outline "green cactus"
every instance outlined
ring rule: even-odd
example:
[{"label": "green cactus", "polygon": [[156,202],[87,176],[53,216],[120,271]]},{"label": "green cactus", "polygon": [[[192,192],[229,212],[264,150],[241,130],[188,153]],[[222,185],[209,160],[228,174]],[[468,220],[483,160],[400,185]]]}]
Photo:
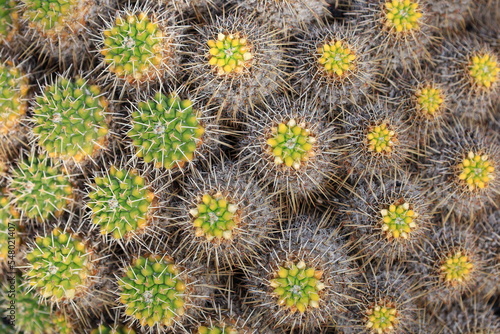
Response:
[{"label": "green cactus", "polygon": [[397,137],[395,131],[391,130],[391,125],[384,121],[379,124],[370,127],[366,136],[366,139],[368,150],[374,153],[379,154],[390,154],[393,150],[393,146],[397,141]]},{"label": "green cactus", "polygon": [[442,260],[442,265],[440,268],[442,276],[444,281],[453,286],[458,285],[470,279],[471,273],[475,268],[473,267],[475,266],[472,260],[465,252],[461,251],[457,251],[457,252],[450,254]]},{"label": "green cactus", "polygon": [[125,314],[133,318],[138,320],[141,326],[153,326],[157,325],[172,326],[185,312],[185,295],[187,282],[180,277],[181,271],[170,259],[162,258],[151,256],[147,257],[139,257],[126,269],[125,274],[119,281],[119,290],[120,300],[125,306]]},{"label": "green cactus", "polygon": [[92,334],[136,334],[136,333],[132,328],[120,326],[115,326],[111,327],[103,324],[98,327],[98,328],[94,329],[89,333]]},{"label": "green cactus", "polygon": [[239,34],[227,34],[219,33],[216,40],[208,40],[207,43],[210,48],[209,53],[210,55],[208,63],[214,67],[219,75],[225,75],[233,73],[242,73],[243,71],[251,66],[251,61],[253,57],[251,45],[246,41],[248,40]]},{"label": "green cactus", "polygon": [[90,200],[87,204],[92,211],[92,222],[100,226],[102,234],[110,234],[113,238],[118,239],[126,238],[133,234],[139,234],[148,224],[151,212],[151,205],[154,199],[154,193],[147,189],[145,179],[138,175],[137,171],[131,170],[118,169],[114,166],[110,167],[109,174],[102,177],[96,177],[88,195]]},{"label": "green cactus", "polygon": [[459,173],[458,178],[467,186],[470,191],[474,191],[479,189],[483,189],[488,186],[488,183],[494,180],[494,176],[495,168],[487,155],[483,155],[470,151],[458,166]]},{"label": "green cactus", "polygon": [[495,82],[499,79],[500,65],[495,54],[482,53],[478,53],[471,56],[469,68],[469,74],[473,82],[476,86],[481,88],[490,89]]},{"label": "green cactus", "polygon": [[36,98],[37,106],[33,109],[35,124],[33,131],[38,137],[40,145],[48,151],[50,157],[59,157],[63,159],[72,159],[78,163],[86,158],[92,156],[104,146],[109,129],[106,123],[108,100],[101,94],[100,87],[86,83],[84,79],[78,77],[75,81],[59,77],[56,83],[46,86],[42,95]]},{"label": "green cactus", "polygon": [[418,213],[413,210],[413,206],[409,203],[399,199],[398,201],[388,206],[387,208],[380,211],[382,218],[381,228],[389,239],[393,238],[396,239],[400,238],[407,239],[409,238],[409,234],[417,227],[414,221],[418,216]]},{"label": "green cactus", "polygon": [[136,110],[132,112],[132,127],[128,133],[136,149],[136,154],[141,157],[148,163],[152,162],[158,168],[162,167],[167,169],[171,169],[177,166],[181,169],[185,163],[194,159],[196,149],[202,144],[202,137],[205,131],[201,123],[198,112],[193,108],[191,100],[182,100],[177,96],[173,94],[168,97],[160,93],[156,93],[155,98],[145,102],[139,102]]},{"label": "green cactus", "polygon": [[53,301],[71,300],[79,296],[83,293],[88,290],[91,282],[91,277],[94,273],[91,255],[91,251],[82,241],[68,233],[57,228],[52,231],[51,235],[44,237],[37,237],[33,249],[25,256],[29,263],[29,268],[25,276],[29,279],[29,284],[35,288],[45,298],[49,298]]},{"label": "green cactus", "polygon": [[237,334],[238,332],[234,327],[230,326],[223,325],[221,326],[199,326],[197,332],[197,334]]},{"label": "green cactus", "polygon": [[388,29],[396,31],[398,33],[408,33],[419,28],[420,23],[420,19],[423,15],[419,6],[418,1],[402,0],[390,0],[385,3],[385,24]]},{"label": "green cactus", "polygon": [[0,136],[8,134],[21,120],[26,113],[28,106],[26,97],[29,89],[29,83],[28,79],[21,69],[13,64],[11,61],[7,61],[0,64]]},{"label": "green cactus", "polygon": [[76,329],[75,326],[71,320],[71,317],[62,312],[57,312],[51,315],[51,322],[52,330],[49,330],[48,334],[74,334]]},{"label": "green cactus", "polygon": [[390,303],[384,302],[380,302],[370,308],[366,311],[366,321],[365,325],[368,330],[372,333],[380,334],[393,332],[394,328],[398,325],[399,321],[398,318],[399,314],[397,309]]},{"label": "green cactus", "polygon": [[432,85],[428,85],[417,90],[415,94],[416,100],[417,109],[420,114],[428,118],[432,118],[436,116],[440,112],[443,107],[444,99],[444,94],[443,90]]},{"label": "green cactus", "polygon": [[325,42],[322,46],[317,49],[318,57],[317,61],[320,66],[321,71],[327,75],[336,78],[342,78],[355,68],[356,54],[344,41],[338,40],[333,40],[329,42]]},{"label": "green cactus", "polygon": [[73,188],[68,174],[58,165],[49,158],[41,156],[32,155],[27,159],[20,161],[17,167],[13,170],[9,187],[11,195],[16,206],[28,218],[43,221],[52,216],[56,217],[62,214],[67,205],[73,200]]},{"label": "green cactus", "polygon": [[18,14],[17,10],[14,8],[17,6],[17,2],[14,0],[0,0],[0,41],[4,40],[8,41],[10,40],[15,29],[15,25],[17,24]]},{"label": "green cactus", "polygon": [[4,262],[8,258],[9,254],[9,239],[12,240],[11,238],[14,237],[14,245],[16,248],[19,244],[19,239],[17,235],[17,224],[16,219],[19,218],[19,214],[13,207],[9,202],[9,198],[4,196],[0,192],[0,263]]}]

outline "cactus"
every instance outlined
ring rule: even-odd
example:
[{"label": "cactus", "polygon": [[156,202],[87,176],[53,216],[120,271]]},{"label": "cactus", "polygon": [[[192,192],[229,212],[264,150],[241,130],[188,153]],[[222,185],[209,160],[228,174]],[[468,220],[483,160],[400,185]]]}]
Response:
[{"label": "cactus", "polygon": [[195,159],[198,150],[206,138],[204,123],[200,113],[192,107],[192,100],[181,100],[176,94],[166,96],[158,92],[152,100],[138,103],[137,108],[131,114],[131,128],[128,133],[136,150],[136,155],[143,158],[145,162],[154,164],[155,168],[164,168],[169,169],[180,168]]},{"label": "cactus", "polygon": [[0,85],[1,89],[0,104],[0,136],[4,136],[10,133],[21,121],[25,115],[28,108],[27,97],[29,86],[29,82],[27,77],[23,71],[19,66],[15,66],[12,61],[6,61],[0,64]]},{"label": "cactus", "polygon": [[55,157],[80,163],[84,160],[95,156],[97,152],[104,147],[109,131],[106,120],[108,116],[108,100],[101,94],[101,90],[98,86],[90,85],[82,78],[78,78],[74,81],[60,76],[55,83],[44,88],[44,92],[36,98],[37,106],[33,109],[35,126],[32,130],[37,137],[39,145],[47,151],[50,157]]},{"label": "cactus", "polygon": [[381,154],[385,154],[389,155],[393,150],[393,146],[398,143],[396,134],[391,125],[384,121],[383,122],[370,126],[367,131],[366,138],[367,149],[371,152]]},{"label": "cactus", "polygon": [[19,15],[16,8],[17,4],[16,0],[0,0],[0,43],[5,41],[9,42],[12,38],[16,30],[18,22],[18,17]]},{"label": "cactus", "polygon": [[199,334],[238,334],[238,330],[231,326],[221,326],[223,327],[217,326],[199,326],[196,333]]},{"label": "cactus", "polygon": [[218,75],[228,75],[233,73],[238,74],[244,72],[247,68],[251,66],[251,61],[253,57],[252,50],[252,46],[248,44],[247,39],[238,34],[227,34],[219,33],[216,40],[208,40],[207,43],[210,48],[209,53],[209,64],[214,66]]},{"label": "cactus", "polygon": [[470,63],[469,68],[469,74],[475,86],[481,87],[485,89],[491,88],[494,83],[499,79],[500,67],[497,60],[496,56],[493,54],[484,53],[482,54],[475,54],[471,55]]},{"label": "cactus", "polygon": [[73,187],[70,181],[69,175],[56,163],[47,157],[32,154],[26,159],[20,161],[17,167],[13,171],[10,179],[9,188],[10,194],[17,209],[20,210],[25,217],[42,221],[46,220],[50,217],[56,217],[61,215],[65,209],[73,200]]},{"label": "cactus", "polygon": [[385,3],[385,26],[391,31],[395,31],[398,33],[408,33],[413,30],[417,30],[420,24],[419,20],[423,15],[419,6],[419,1],[401,0],[391,0],[386,2]]},{"label": "cactus", "polygon": [[335,41],[326,42],[318,48],[319,57],[317,61],[327,75],[341,77],[345,76],[348,72],[353,70],[355,66],[356,54],[342,40],[337,40]]},{"label": "cactus", "polygon": [[412,231],[416,228],[416,224],[413,220],[418,217],[418,213],[414,211],[411,207],[410,203],[403,200],[400,200],[390,205],[387,209],[382,209],[380,213],[382,217],[382,230],[386,232],[387,236],[390,238],[400,238],[407,239]]},{"label": "cactus", "polygon": [[87,292],[94,279],[93,275],[95,274],[92,252],[81,240],[56,227],[49,236],[36,238],[31,250],[26,256],[29,265],[26,273],[30,286],[36,289],[39,294],[53,302],[57,302],[75,299]]},{"label": "cactus", "polygon": [[122,326],[108,326],[104,324],[102,324],[97,328],[93,329],[90,333],[91,334],[136,334],[135,330],[131,328]]},{"label": "cactus", "polygon": [[488,155],[481,155],[471,151],[467,153],[467,157],[463,159],[461,163],[457,166],[460,172],[458,176],[459,179],[466,183],[470,191],[473,191],[477,189],[483,189],[488,186],[488,183],[494,180],[495,176],[495,168],[489,160]]},{"label": "cactus", "polygon": [[441,112],[443,108],[444,99],[445,99],[443,90],[437,87],[435,87],[431,84],[420,88],[415,91],[416,105],[417,111],[423,116],[427,118],[434,118],[437,114]]},{"label": "cactus", "polygon": [[461,282],[466,281],[469,277],[470,273],[474,270],[474,264],[470,260],[468,256],[461,251],[457,251],[444,258],[442,265],[440,269],[442,272],[443,280],[452,285],[460,284]]},{"label": "cactus", "polygon": [[76,329],[76,325],[72,322],[71,316],[63,312],[59,311],[58,312],[54,312],[51,316],[52,326],[52,331],[49,331],[50,334],[74,334]]},{"label": "cactus", "polygon": [[92,210],[92,223],[100,226],[101,234],[109,234],[115,239],[128,239],[131,237],[145,232],[146,227],[150,224],[153,202],[155,197],[153,192],[147,188],[145,179],[134,170],[119,169],[112,165],[108,174],[101,177],[95,177],[94,181],[88,194],[89,200],[86,205]]},{"label": "cactus", "polygon": [[378,334],[389,333],[397,326],[398,322],[398,312],[395,307],[389,306],[382,302],[377,304],[371,308],[366,311],[367,318],[366,327],[374,332]]}]

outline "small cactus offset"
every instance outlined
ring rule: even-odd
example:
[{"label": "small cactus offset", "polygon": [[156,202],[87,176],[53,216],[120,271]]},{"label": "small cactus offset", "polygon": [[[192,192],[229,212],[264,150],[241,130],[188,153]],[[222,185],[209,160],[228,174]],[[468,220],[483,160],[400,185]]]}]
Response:
[{"label": "small cactus offset", "polygon": [[43,89],[43,93],[36,98],[36,105],[33,110],[35,127],[33,131],[38,140],[38,144],[45,149],[50,157],[81,163],[85,160],[95,156],[98,151],[104,148],[109,130],[107,122],[108,115],[108,100],[102,95],[101,90],[98,86],[89,84],[82,78],[71,80],[60,76],[54,84],[48,85]]},{"label": "small cactus offset", "polygon": [[123,326],[108,326],[104,324],[102,324],[97,328],[93,329],[90,333],[91,334],[136,334],[135,330],[131,328]]},{"label": "small cactus offset", "polygon": [[0,136],[5,136],[11,133],[22,120],[24,118],[28,108],[27,96],[29,88],[29,81],[26,75],[20,66],[15,66],[12,61],[5,61],[0,64],[0,119]]},{"label": "small cactus offset", "polygon": [[57,217],[61,215],[69,204],[73,201],[73,187],[70,180],[70,177],[62,167],[50,158],[40,155],[32,154],[28,157],[20,161],[17,167],[13,171],[10,177],[9,192],[15,207],[27,218],[39,221],[44,221],[51,217]]},{"label": "small cactus offset", "polygon": [[89,200],[86,205],[92,210],[92,223],[99,226],[101,234],[106,234],[111,236],[115,239],[128,239],[132,237],[146,232],[145,230],[150,223],[155,197],[154,193],[148,189],[144,178],[138,175],[137,171],[133,170],[120,169],[112,165],[109,172],[101,177],[94,177],[94,183],[90,185],[91,189],[88,194]]},{"label": "small cactus offset", "polygon": [[57,228],[52,231],[50,235],[43,237],[41,236],[37,237],[30,251],[26,256],[28,263],[28,268],[26,275],[30,285],[43,297],[48,299],[53,302],[58,302],[75,299],[88,292],[94,278],[95,271],[92,251],[86,246],[84,242],[69,233]]}]

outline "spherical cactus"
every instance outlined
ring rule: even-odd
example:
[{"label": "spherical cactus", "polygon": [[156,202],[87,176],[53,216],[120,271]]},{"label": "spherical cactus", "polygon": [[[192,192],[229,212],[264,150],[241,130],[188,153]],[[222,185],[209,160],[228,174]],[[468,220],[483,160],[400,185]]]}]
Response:
[{"label": "spherical cactus", "polygon": [[203,284],[203,277],[195,277],[193,271],[189,271],[178,265],[171,258],[156,256],[140,257],[135,259],[131,265],[124,268],[124,275],[118,279],[119,293],[120,302],[124,305],[124,311],[131,323],[137,323],[142,327],[148,329],[169,329],[182,328],[199,309],[208,297],[206,288],[202,288],[199,284]]},{"label": "spherical cactus", "polygon": [[379,74],[380,68],[379,60],[376,59],[369,43],[368,36],[362,34],[354,25],[346,24],[333,24],[326,27],[310,27],[299,41],[299,48],[296,55],[297,69],[293,75],[296,86],[300,86],[303,91],[310,91],[320,103],[329,108],[338,104],[357,103],[365,97],[370,96],[376,84],[376,79]]},{"label": "spherical cactus", "polygon": [[73,202],[73,187],[68,173],[58,164],[49,158],[32,153],[29,157],[20,161],[10,177],[9,190],[13,201],[17,209],[22,212],[22,215],[27,218],[42,221],[46,220],[50,217],[56,217],[61,215],[69,204]]},{"label": "spherical cactus", "polygon": [[17,4],[17,0],[0,0],[0,43],[5,42],[10,42],[15,34],[18,27],[18,22],[19,16],[18,12],[16,8]]},{"label": "spherical cactus", "polygon": [[14,209],[13,205],[9,202],[9,198],[0,192],[0,264],[8,259],[12,259],[15,255],[16,250],[18,249],[20,240],[17,234],[19,213]]},{"label": "spherical cactus", "polygon": [[43,89],[43,93],[36,98],[36,105],[33,110],[35,126],[33,132],[38,140],[38,144],[44,148],[50,156],[77,163],[81,163],[95,156],[99,150],[104,149],[109,131],[107,120],[109,118],[108,107],[109,102],[102,94],[98,86],[88,84],[84,79],[79,78],[75,80],[59,77],[55,83],[47,86]]},{"label": "spherical cactus", "polygon": [[158,84],[166,79],[171,81],[179,71],[180,65],[178,50],[179,45],[178,41],[179,33],[177,27],[168,25],[165,18],[157,12],[147,8],[140,8],[136,7],[119,12],[114,19],[110,19],[106,24],[106,28],[102,32],[100,51],[103,63],[111,74],[111,78],[116,78],[120,84],[129,85],[133,88],[138,88],[143,84]]},{"label": "spherical cactus", "polygon": [[26,257],[28,264],[26,276],[29,281],[29,285],[36,289],[39,294],[53,302],[59,302],[69,300],[73,300],[83,295],[88,292],[95,279],[95,262],[92,251],[83,241],[69,233],[57,228],[49,235],[44,237],[37,237]]},{"label": "spherical cactus", "polygon": [[111,166],[108,172],[101,176],[94,178],[94,183],[90,185],[90,190],[88,194],[89,199],[87,205],[91,210],[92,223],[100,227],[100,232],[111,236],[115,239],[129,239],[145,232],[147,227],[151,224],[152,213],[154,212],[155,196],[153,192],[148,187],[144,178],[140,176],[136,170],[127,170]]},{"label": "spherical cactus", "polygon": [[26,75],[19,66],[15,66],[12,61],[6,61],[0,64],[0,85],[1,89],[0,106],[0,137],[8,139],[9,136],[12,132],[19,124],[25,115],[28,108],[27,96],[29,88],[29,81]]},{"label": "spherical cactus", "polygon": [[110,326],[103,324],[97,328],[93,329],[90,333],[91,334],[136,334],[135,330],[129,327],[119,326]]},{"label": "spherical cactus", "polygon": [[169,170],[181,169],[209,151],[210,145],[214,143],[218,135],[216,126],[212,125],[202,112],[194,108],[191,100],[182,100],[175,92],[168,96],[157,91],[154,98],[146,101],[139,102],[136,107],[131,113],[131,124],[127,135],[131,138],[136,154],[147,163],[151,163],[157,168],[164,168]]}]

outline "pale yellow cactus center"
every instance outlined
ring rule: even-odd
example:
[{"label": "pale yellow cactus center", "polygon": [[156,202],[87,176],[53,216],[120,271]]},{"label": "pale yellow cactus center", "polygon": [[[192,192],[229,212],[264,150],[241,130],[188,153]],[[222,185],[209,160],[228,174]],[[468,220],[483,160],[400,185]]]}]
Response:
[{"label": "pale yellow cactus center", "polygon": [[417,90],[415,94],[417,99],[417,108],[419,112],[425,116],[434,116],[438,113],[444,102],[444,94],[442,90],[431,86],[428,86]]},{"label": "pale yellow cactus center", "polygon": [[443,276],[445,281],[453,285],[457,285],[469,279],[470,274],[474,267],[474,265],[471,260],[467,255],[460,251],[458,251],[445,259],[440,269],[441,269]]},{"label": "pale yellow cactus center", "polygon": [[209,52],[209,64],[216,68],[218,74],[223,75],[235,73],[237,74],[242,73],[245,69],[250,67],[253,57],[252,49],[246,38],[237,33],[235,34],[227,34],[219,33],[216,40],[208,40]]},{"label": "pale yellow cactus center", "polygon": [[487,187],[489,182],[493,181],[495,177],[494,172],[495,172],[495,168],[489,159],[488,155],[481,155],[470,151],[465,159],[464,158],[460,164],[458,164],[459,173],[458,178],[467,185],[469,190],[472,191],[479,189],[483,189]]},{"label": "pale yellow cactus center", "polygon": [[411,206],[408,202],[404,202],[399,204],[400,203],[391,204],[388,209],[384,209],[380,211],[382,218],[382,230],[386,233],[388,238],[392,238],[397,239],[399,238],[408,239],[409,235],[417,226],[414,220],[418,217],[418,213],[412,210]]},{"label": "pale yellow cactus center", "polygon": [[332,41],[321,46],[317,50],[319,55],[318,62],[324,72],[329,75],[341,77],[354,69],[355,65],[356,56],[353,50],[351,50],[343,41]]},{"label": "pale yellow cactus center", "polygon": [[396,133],[390,129],[390,126],[385,122],[379,125],[372,126],[368,129],[368,133],[366,136],[368,143],[368,149],[373,152],[380,153],[385,153],[387,154],[393,152],[393,146],[396,142]]},{"label": "pale yellow cactus center", "polygon": [[476,85],[480,87],[489,88],[498,80],[500,69],[497,59],[494,55],[486,54],[477,54],[472,56],[469,67],[469,73],[473,80]]},{"label": "pale yellow cactus center", "polygon": [[390,0],[385,3],[385,24],[389,29],[394,30],[399,33],[403,32],[407,32],[418,29],[420,25],[419,21],[422,16],[422,13],[420,9],[417,1],[403,0]]},{"label": "pale yellow cactus center", "polygon": [[368,329],[373,333],[381,334],[386,333],[392,332],[398,323],[398,313],[396,308],[387,306],[384,304],[376,304],[374,307],[366,311],[367,316],[366,327]]}]

